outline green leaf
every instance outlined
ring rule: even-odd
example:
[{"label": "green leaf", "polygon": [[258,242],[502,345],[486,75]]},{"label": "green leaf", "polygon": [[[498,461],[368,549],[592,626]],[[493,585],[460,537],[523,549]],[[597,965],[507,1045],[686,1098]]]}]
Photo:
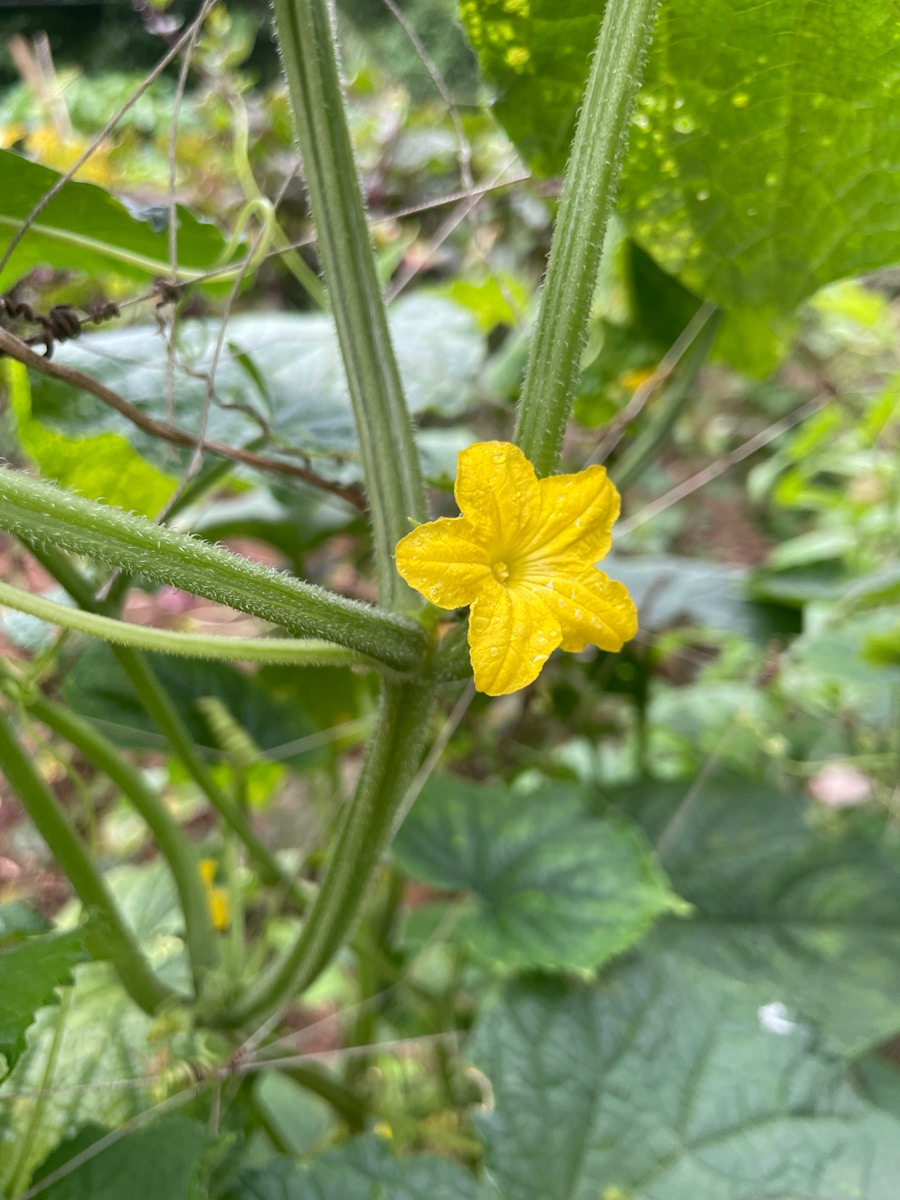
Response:
[{"label": "green leaf", "polygon": [[457,1163],[429,1154],[421,1154],[401,1159],[394,1157],[384,1139],[368,1136],[355,1139],[344,1146],[314,1160],[304,1169],[285,1159],[276,1160],[265,1167],[244,1172],[222,1200],[388,1200],[483,1200],[489,1200],[491,1194]]},{"label": "green leaf", "polygon": [[[38,1008],[56,1002],[56,987],[72,982],[72,968],[86,958],[83,935],[79,929],[64,933],[34,936],[0,949],[0,1054],[6,1061],[6,1070],[13,1068],[25,1048],[25,1032],[33,1022]],[[10,925],[9,905],[0,911],[0,921],[8,937]],[[0,1073],[6,1074],[0,1063]]]},{"label": "green leaf", "polygon": [[517,987],[478,1024],[469,1055],[492,1082],[493,1109],[476,1119],[486,1146],[486,1167],[506,1200],[794,1200],[894,1200],[900,1169],[900,1124],[863,1101],[846,1080],[844,1064],[819,1047],[810,1031],[774,1004],[762,1008],[745,987],[667,955],[630,964],[599,987],[571,987],[559,982]]},{"label": "green leaf", "polygon": [[545,175],[560,174],[567,159],[577,113],[588,74],[589,56],[597,40],[605,4],[602,0],[511,0],[461,0],[460,13],[466,32],[486,77],[498,85],[495,112],[536,173]]},{"label": "green leaf", "polygon": [[570,786],[548,783],[527,794],[444,777],[425,788],[399,834],[393,849],[402,868],[416,877],[446,889],[471,891],[473,900],[462,915],[458,931],[480,955],[510,966],[525,967],[593,969],[636,942],[661,914],[681,909],[636,831],[622,820],[599,820],[589,814],[584,793]]},{"label": "green leaf", "polygon": [[[5,290],[35,266],[47,263],[57,270],[70,269],[102,277],[111,272],[145,282],[159,275],[169,276],[170,266],[166,211],[157,209],[135,216],[123,204],[95,184],[68,182],[39,215],[0,274],[0,291]],[[0,243],[5,246],[34,207],[61,176],[57,172],[27,160],[10,151],[0,149],[0,175],[4,184],[0,204]],[[188,279],[217,265],[227,245],[215,226],[198,221],[185,208],[177,207],[179,279]]]},{"label": "green leaf", "polygon": [[[214,1143],[214,1138],[204,1126],[197,1122],[175,1117],[164,1120],[142,1129],[127,1132],[41,1192],[47,1200],[122,1200],[126,1193],[129,1200],[202,1200],[209,1194],[203,1185],[204,1160]],[[82,1133],[59,1146],[35,1173],[34,1183],[51,1175],[99,1140],[105,1131],[92,1125]]]},{"label": "green leaf", "polygon": [[863,657],[865,661],[876,666],[891,666],[900,667],[900,622],[883,633],[874,634],[865,638],[863,644]]},{"label": "green leaf", "polygon": [[817,675],[820,679],[838,687],[849,685],[880,690],[885,708],[889,712],[889,684],[900,685],[900,665],[895,654],[892,660],[872,661],[867,649],[873,638],[892,638],[895,634],[900,613],[897,606],[858,614],[850,618],[830,621],[800,638],[791,649],[791,660]]},{"label": "green leaf", "polygon": [[317,1145],[321,1146],[326,1138],[335,1134],[335,1113],[325,1101],[292,1078],[276,1070],[267,1070],[258,1076],[253,1087],[253,1103],[265,1122],[267,1128],[276,1134],[277,1144],[296,1156],[308,1155]]},{"label": "green leaf", "polygon": [[[273,457],[295,462],[300,451],[322,475],[348,483],[362,478],[359,448],[340,352],[332,320],[325,314],[242,314],[229,320],[225,345],[215,374],[215,398],[209,407],[206,437],[235,446],[262,449]],[[457,417],[467,405],[484,353],[484,340],[471,313],[446,298],[419,296],[401,301],[391,310],[391,329],[411,411]],[[57,349],[56,361],[92,374],[147,415],[166,417],[167,376],[166,347],[155,326],[134,326],[127,329],[98,331]],[[126,438],[137,453],[168,473],[190,454],[143,432],[95,398],[45,376],[32,378],[34,419],[72,438],[110,431]],[[219,328],[218,321],[192,321],[181,324],[171,420],[182,429],[195,429],[207,401],[206,374],[210,369]],[[429,430],[425,445],[425,470],[437,476],[447,464],[441,448],[448,445],[453,454],[465,444],[455,430]]]},{"label": "green leaf", "polygon": [[[838,0],[811,6],[800,0],[750,5],[742,0],[668,0],[662,5],[635,115],[621,191],[621,206],[636,239],[666,272],[677,277],[691,292],[727,307],[785,312],[826,283],[895,262],[900,256],[900,215],[895,201],[900,132],[895,116],[900,99],[900,30],[894,5],[883,0]],[[498,85],[497,115],[538,172],[559,173],[564,165],[603,7],[597,0],[462,0],[461,13],[485,74]]]},{"label": "green leaf", "polygon": [[788,311],[827,282],[875,269],[900,258],[900,220],[895,202],[900,133],[895,117],[900,97],[900,29],[893,4],[878,0],[834,0],[826,5],[809,5],[803,0],[749,6],[741,0],[723,0],[711,6],[699,0],[670,0],[661,11],[645,87],[639,100],[622,197],[636,238],[662,266],[692,290],[723,305]]},{"label": "green leaf", "polygon": [[856,1054],[900,1030],[900,911],[895,900],[900,890],[900,845],[891,831],[868,811],[827,813],[798,795],[785,794],[769,785],[724,773],[682,783],[643,782],[615,793],[615,803],[644,825],[677,892],[695,907],[691,919],[668,923],[658,934],[663,943],[749,985],[758,1003],[782,1002],[816,1024],[848,1054]]}]

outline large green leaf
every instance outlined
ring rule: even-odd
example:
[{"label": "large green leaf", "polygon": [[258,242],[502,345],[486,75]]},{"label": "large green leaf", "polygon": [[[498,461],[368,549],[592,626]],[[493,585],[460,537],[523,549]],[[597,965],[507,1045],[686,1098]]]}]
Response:
[{"label": "large green leaf", "polygon": [[692,783],[643,783],[617,793],[615,801],[644,824],[677,891],[696,909],[691,919],[671,923],[659,932],[661,940],[713,968],[748,982],[759,1004],[776,1000],[802,1012],[848,1053],[856,1053],[900,1030],[900,844],[882,818],[867,811],[828,813],[801,797],[728,774],[713,774]]},{"label": "large green leaf", "polygon": [[426,1153],[402,1159],[397,1159],[383,1139],[367,1135],[312,1161],[307,1168],[302,1169],[287,1159],[279,1159],[262,1168],[244,1172],[222,1200],[382,1200],[472,1200],[488,1200],[491,1194],[457,1163]]},{"label": "large green leaf", "polygon": [[846,1081],[844,1064],[818,1046],[810,1031],[776,1006],[761,1007],[745,987],[669,955],[630,964],[597,988],[560,983],[516,987],[479,1022],[469,1056],[491,1081],[493,1105],[476,1119],[486,1145],[486,1167],[506,1200],[864,1200],[895,1200],[900,1172],[900,1124],[863,1100]]},{"label": "large green leaf", "polygon": [[460,13],[469,41],[477,54],[484,74],[498,86],[494,108],[507,130],[538,174],[559,174],[565,165],[588,72],[589,57],[596,42],[606,0],[460,0]]},{"label": "large green leaf", "polygon": [[693,290],[721,304],[788,310],[827,282],[880,267],[900,258],[900,212],[897,205],[897,163],[900,158],[900,25],[894,0],[835,0],[815,6],[799,0],[749,4],[742,0],[668,0],[661,11],[647,84],[640,97],[622,195],[636,238],[659,262]]},{"label": "large green leaf", "polygon": [[[48,1200],[122,1200],[126,1195],[129,1200],[202,1200],[210,1194],[204,1186],[204,1159],[214,1142],[213,1136],[199,1122],[173,1117],[141,1129],[129,1131],[77,1165],[40,1193]],[[96,1126],[91,1126],[56,1149],[35,1173],[35,1183],[65,1168],[67,1162],[86,1152],[106,1132]]]},{"label": "large green leaf", "polygon": [[[76,930],[64,933],[33,936],[0,948],[0,1077],[13,1067],[25,1048],[25,1032],[33,1022],[38,1009],[55,1001],[55,989],[62,984],[71,983],[72,968],[86,957],[81,930]],[[9,933],[9,921],[3,921],[4,930]]]},{"label": "large green leaf", "polygon": [[442,888],[468,890],[473,898],[461,917],[459,933],[483,956],[511,966],[591,970],[637,941],[660,915],[680,907],[635,829],[621,820],[591,817],[582,791],[564,784],[546,784],[524,795],[499,787],[483,787],[461,779],[443,778],[427,786],[399,834],[393,849],[405,871]]},{"label": "large green leaf", "polygon": [[[167,211],[157,209],[136,216],[118,200],[95,184],[68,182],[50,202],[26,234],[0,276],[0,292],[37,265],[48,264],[57,269],[72,269],[101,277],[111,272],[146,282],[156,276],[170,274]],[[0,176],[4,183],[0,199],[0,250],[4,249],[34,207],[61,176],[56,172],[6,150],[0,150]],[[177,210],[179,267],[183,278],[202,273],[220,262],[226,243],[214,225],[201,223],[180,205]]]},{"label": "large green leaf", "polygon": [[[214,399],[207,414],[206,437],[240,447],[251,445],[295,462],[298,451],[323,474],[346,481],[360,478],[358,445],[342,360],[331,317],[319,314],[266,314],[240,315],[229,320],[224,348],[215,375]],[[390,324],[411,410],[457,416],[467,404],[484,352],[484,339],[470,313],[447,299],[418,295],[393,307]],[[137,326],[122,330],[99,331],[58,349],[56,360],[91,373],[143,411],[161,420],[167,418],[167,349],[155,326]],[[111,431],[126,437],[139,454],[171,473],[183,461],[183,452],[144,433],[93,398],[47,377],[33,378],[33,418],[70,437]],[[183,430],[197,430],[207,393],[205,374],[211,367],[219,325],[212,321],[194,321],[181,326],[171,417]],[[456,430],[424,430],[420,440],[429,474],[455,473],[455,451],[465,444]]]},{"label": "large green leaf", "polygon": [[[621,205],[637,240],[664,268],[697,294],[726,306],[787,311],[826,282],[878,268],[900,259],[900,208],[897,204],[897,164],[900,159],[900,25],[893,0],[836,0],[812,6],[803,0],[663,0],[638,102],[621,190]],[[466,28],[487,75],[499,85],[498,115],[539,171],[561,171],[587,73],[587,57],[599,27],[603,6],[596,0],[462,0]]]}]

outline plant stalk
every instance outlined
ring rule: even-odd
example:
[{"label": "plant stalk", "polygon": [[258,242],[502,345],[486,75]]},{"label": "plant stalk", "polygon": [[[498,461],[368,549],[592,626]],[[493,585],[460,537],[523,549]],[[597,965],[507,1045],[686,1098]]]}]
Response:
[{"label": "plant stalk", "polygon": [[518,411],[515,439],[541,477],[556,469],[580,373],[580,365],[605,234],[627,138],[628,123],[654,21],[658,0],[608,0],[568,163],[540,306]]},{"label": "plant stalk", "polygon": [[0,580],[0,604],[31,615],[64,628],[115,644],[152,652],[212,660],[272,663],[309,667],[359,666],[378,669],[381,664],[356,651],[317,640],[259,637],[234,637],[211,634],[194,634],[135,624],[110,617],[75,609],[4,583]]},{"label": "plant stalk", "polygon": [[301,153],[324,277],[329,292],[355,416],[371,514],[380,603],[389,610],[409,601],[410,594],[396,572],[393,556],[397,541],[409,531],[409,520],[424,521],[426,511],[421,471],[372,253],[370,237],[346,119],[331,18],[326,0],[274,0],[275,26]]},{"label": "plant stalk", "polygon": [[384,682],[378,725],[372,737],[356,792],[344,818],[318,894],[294,946],[247,993],[230,1012],[217,1019],[236,1027],[268,1015],[309,986],[329,963],[352,928],[383,853],[389,843],[396,815],[401,809],[409,786],[415,774],[434,698],[434,688],[428,684]]}]

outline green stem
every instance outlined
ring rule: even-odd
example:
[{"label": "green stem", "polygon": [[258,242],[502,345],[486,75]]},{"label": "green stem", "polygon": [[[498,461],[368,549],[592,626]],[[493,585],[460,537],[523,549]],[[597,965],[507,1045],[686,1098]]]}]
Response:
[{"label": "green stem", "polygon": [[69,880],[89,915],[88,931],[98,957],[108,957],[127,992],[139,1007],[150,1015],[156,1013],[165,1002],[176,998],[176,994],[156,977],[143,955],[133,933],[126,923],[93,860],[55,796],[36,770],[30,757],[21,745],[9,720],[0,711],[0,768],[63,872]]},{"label": "green stem", "polygon": [[569,160],[527,371],[519,406],[515,439],[541,477],[555,470],[580,372],[580,362],[606,229],[627,136],[627,126],[655,16],[657,0],[608,0]]},{"label": "green stem", "polygon": [[185,942],[191,964],[195,993],[200,994],[205,974],[219,964],[218,944],[211,920],[210,909],[199,872],[197,857],[192,846],[158,796],[147,786],[139,772],[132,767],[106,738],[78,716],[41,696],[34,696],[25,700],[27,709],[38,719],[67,740],[115,783],[145,821],[172,874],[181,904],[185,925]]},{"label": "green stem", "polygon": [[309,667],[362,666],[377,670],[381,664],[358,652],[323,641],[259,637],[230,637],[208,634],[192,634],[139,625],[69,607],[0,582],[0,604],[34,616],[58,626],[112,643],[147,651],[207,659],[283,664]]},{"label": "green stem", "polygon": [[291,997],[302,992],[319,976],[350,932],[390,838],[397,813],[401,810],[408,786],[415,775],[434,697],[432,686],[424,684],[384,682],[378,725],[373,735],[353,801],[348,808],[318,894],[294,946],[248,992],[224,1019],[228,1024],[242,1025],[272,1012]]},{"label": "green stem", "polygon": [[426,513],[421,471],[379,286],[345,112],[327,0],[274,0],[275,23],[304,169],[325,281],[328,286],[355,416],[371,513],[380,603],[390,609],[409,596],[395,569],[393,555],[396,542],[409,531],[409,519],[424,521]]},{"label": "green stem", "polygon": [[285,627],[293,634],[326,640],[367,655],[396,671],[412,671],[422,662],[426,649],[426,635],[417,623],[361,603],[347,600],[184,534],[120,510],[83,499],[54,486],[9,469],[0,469],[0,527],[32,543],[55,546],[119,567],[135,575],[201,595]]}]

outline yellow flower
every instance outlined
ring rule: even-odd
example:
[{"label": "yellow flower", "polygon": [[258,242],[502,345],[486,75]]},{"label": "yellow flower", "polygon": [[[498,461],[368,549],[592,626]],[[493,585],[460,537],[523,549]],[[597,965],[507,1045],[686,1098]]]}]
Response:
[{"label": "yellow flower", "polygon": [[450,609],[470,604],[469,642],[476,689],[495,696],[516,691],[534,681],[553,649],[581,652],[588,643],[615,652],[637,632],[637,611],[624,585],[610,580],[593,565],[609,552],[611,528],[619,513],[620,498],[602,466],[593,466],[576,474],[553,476],[538,480],[531,464],[516,446],[500,442],[477,443],[460,453],[455,495],[462,516],[443,518],[419,526],[397,543],[396,568],[406,581],[438,607]]},{"label": "yellow flower", "polygon": [[210,908],[213,927],[218,931],[226,931],[230,924],[230,902],[227,888],[215,885],[214,881],[217,873],[217,864],[215,859],[205,858],[199,862],[199,871]]}]

